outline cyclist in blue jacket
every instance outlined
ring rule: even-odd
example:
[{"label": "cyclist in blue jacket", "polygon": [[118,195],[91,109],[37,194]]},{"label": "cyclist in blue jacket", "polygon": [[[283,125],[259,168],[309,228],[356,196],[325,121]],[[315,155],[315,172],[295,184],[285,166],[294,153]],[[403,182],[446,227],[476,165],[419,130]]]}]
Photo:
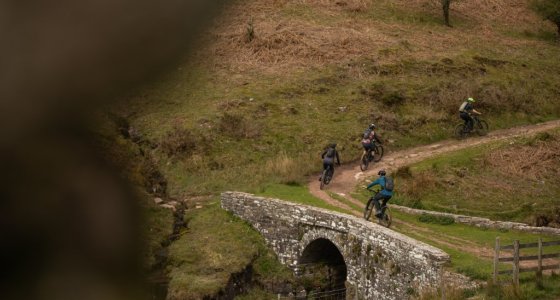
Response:
[{"label": "cyclist in blue jacket", "polygon": [[[391,198],[393,194],[393,182],[392,178],[385,178],[386,172],[383,168],[377,173],[380,177],[368,185],[367,188],[369,190],[376,185],[380,185],[382,188],[382,190],[374,196],[373,200],[376,210],[376,218],[383,218],[384,209],[387,203]],[[383,200],[382,206],[378,201]]]}]

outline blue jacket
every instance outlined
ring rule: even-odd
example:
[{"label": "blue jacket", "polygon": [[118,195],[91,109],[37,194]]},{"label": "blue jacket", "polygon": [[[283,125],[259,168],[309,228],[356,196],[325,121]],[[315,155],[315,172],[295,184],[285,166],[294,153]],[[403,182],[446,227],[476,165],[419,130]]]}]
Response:
[{"label": "blue jacket", "polygon": [[371,183],[367,186],[367,189],[369,189],[374,186],[376,185],[380,185],[383,188],[380,193],[385,196],[392,196],[393,194],[393,192],[385,189],[385,176],[381,176],[376,180]]}]

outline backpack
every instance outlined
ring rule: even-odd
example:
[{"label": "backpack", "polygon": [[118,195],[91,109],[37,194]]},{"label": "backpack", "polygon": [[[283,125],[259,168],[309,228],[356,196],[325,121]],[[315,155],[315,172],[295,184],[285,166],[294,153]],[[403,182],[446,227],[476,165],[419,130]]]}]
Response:
[{"label": "backpack", "polygon": [[384,189],[388,191],[393,191],[394,187],[394,183],[392,178],[390,177],[385,177],[385,185]]},{"label": "backpack", "polygon": [[368,129],[365,130],[363,134],[363,139],[369,139],[370,137],[371,131],[372,130],[368,128]]},{"label": "backpack", "polygon": [[468,103],[467,101],[466,101],[462,103],[459,109],[459,112],[465,112],[465,109]]},{"label": "backpack", "polygon": [[329,148],[329,150],[328,148],[325,156],[329,158],[333,158],[335,155],[335,151],[337,151],[333,148]]}]

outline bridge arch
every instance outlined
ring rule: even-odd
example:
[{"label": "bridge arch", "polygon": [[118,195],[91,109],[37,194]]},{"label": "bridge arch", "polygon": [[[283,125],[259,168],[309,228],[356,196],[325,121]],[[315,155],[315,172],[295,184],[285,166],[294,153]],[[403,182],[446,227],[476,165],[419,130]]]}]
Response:
[{"label": "bridge arch", "polygon": [[315,291],[319,292],[330,291],[340,291],[346,289],[347,271],[347,266],[343,255],[338,247],[331,240],[324,238],[319,238],[310,242],[303,250],[298,260],[298,272],[303,276],[308,276],[310,273],[322,281],[321,285],[315,287]]},{"label": "bridge arch", "polygon": [[222,207],[247,221],[262,234],[266,241],[275,252],[282,263],[294,269],[297,275],[302,264],[324,261],[328,264],[342,266],[346,269],[344,282],[347,288],[346,294],[363,299],[381,298],[394,300],[407,298],[410,291],[421,292],[440,287],[443,265],[449,261],[449,256],[440,250],[388,229],[356,217],[326,210],[238,192],[227,192],[222,194]]}]

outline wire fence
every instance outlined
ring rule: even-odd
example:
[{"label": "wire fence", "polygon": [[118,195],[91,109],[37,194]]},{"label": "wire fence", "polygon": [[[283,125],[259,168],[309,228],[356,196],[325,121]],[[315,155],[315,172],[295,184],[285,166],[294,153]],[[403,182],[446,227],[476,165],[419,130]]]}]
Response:
[{"label": "wire fence", "polygon": [[331,290],[327,291],[315,292],[313,291],[308,294],[288,295],[282,295],[278,294],[278,299],[292,299],[296,300],[300,299],[313,300],[317,299],[326,300],[342,300],[346,299],[346,287],[341,289]]}]

